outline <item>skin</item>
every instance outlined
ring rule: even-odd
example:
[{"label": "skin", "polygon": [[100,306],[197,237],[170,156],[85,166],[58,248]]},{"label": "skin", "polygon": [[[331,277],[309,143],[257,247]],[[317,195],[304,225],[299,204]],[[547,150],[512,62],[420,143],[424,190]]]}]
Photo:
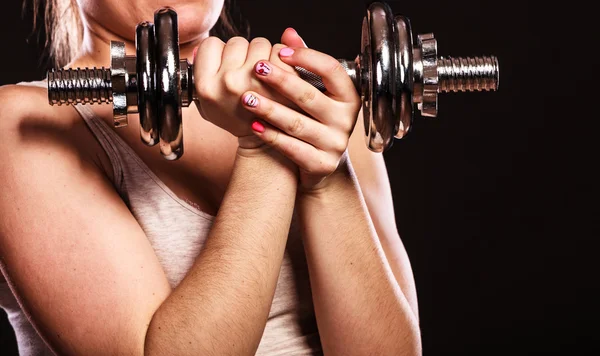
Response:
[{"label": "skin", "polygon": [[[306,48],[301,38],[290,28],[283,33],[281,45],[272,46],[264,38],[248,42],[237,37],[226,44],[207,36],[221,10],[222,1],[176,1],[166,2],[180,14],[181,58],[191,58],[196,47],[195,74],[205,86],[196,86],[200,101],[183,112],[186,153],[180,161],[166,162],[157,151],[141,145],[135,117],[127,128],[115,130],[155,173],[180,197],[191,201],[216,218],[200,256],[178,287],[172,289],[143,231],[113,188],[111,162],[71,107],[49,107],[43,89],[22,87],[0,87],[0,130],[7,136],[0,143],[7,155],[0,163],[0,178],[4,183],[0,204],[0,253],[3,270],[43,338],[58,354],[219,354],[254,355],[267,320],[295,205],[299,209],[318,325],[326,355],[417,355],[421,353],[416,296],[410,264],[395,226],[391,194],[383,157],[367,150],[362,137],[362,121],[357,119],[360,103],[349,79],[332,57]],[[79,0],[86,30],[81,53],[69,66],[107,66],[109,39],[125,40],[128,53],[133,53],[133,29],[138,21],[152,18],[155,1]],[[291,68],[298,64],[323,76],[328,90],[324,95],[299,79]],[[255,65],[262,60],[273,69],[267,77],[256,74]],[[110,107],[94,107],[96,114],[110,124]],[[256,96],[259,104],[251,108],[243,103],[248,93]],[[260,134],[251,128],[253,120],[260,118],[266,130]],[[285,45],[296,51],[289,57],[279,55]],[[18,98],[24,96],[31,98],[26,106]]]}]

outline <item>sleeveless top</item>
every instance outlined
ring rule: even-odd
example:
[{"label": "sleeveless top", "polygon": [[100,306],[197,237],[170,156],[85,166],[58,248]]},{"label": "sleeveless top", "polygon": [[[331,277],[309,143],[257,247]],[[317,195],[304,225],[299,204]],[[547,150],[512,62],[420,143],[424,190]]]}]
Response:
[{"label": "sleeveless top", "polygon": [[[115,188],[144,231],[162,266],[172,288],[178,285],[192,266],[202,247],[214,220],[214,216],[200,210],[190,203],[178,197],[156,176],[133,150],[101,119],[87,106],[77,105],[75,108],[105,151],[113,167]],[[310,288],[307,266],[295,210],[283,261],[268,320],[256,355],[322,355]],[[4,309],[15,332],[20,355],[53,355],[51,351],[37,333],[29,320],[29,316],[21,307],[19,298],[12,292],[10,280],[5,280],[0,273],[0,306]],[[19,83],[47,88],[45,81]]]}]

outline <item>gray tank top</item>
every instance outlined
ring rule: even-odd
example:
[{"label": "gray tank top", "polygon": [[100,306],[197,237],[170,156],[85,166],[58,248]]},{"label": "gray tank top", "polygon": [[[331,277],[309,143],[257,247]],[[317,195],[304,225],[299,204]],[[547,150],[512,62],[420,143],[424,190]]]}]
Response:
[{"label": "gray tank top", "polygon": [[[193,264],[201,249],[215,218],[178,197],[155,175],[132,149],[101,119],[95,116],[89,106],[74,106],[108,156],[113,167],[115,188],[142,228],[155,251],[171,286],[176,288]],[[256,355],[322,355],[312,300],[306,262],[297,217],[294,213],[286,250],[267,324]],[[0,275],[0,305],[6,312],[16,335],[20,355],[53,355],[34,329],[26,312],[21,308],[19,300],[10,287],[10,283]],[[45,81],[18,84],[46,87]]]}]

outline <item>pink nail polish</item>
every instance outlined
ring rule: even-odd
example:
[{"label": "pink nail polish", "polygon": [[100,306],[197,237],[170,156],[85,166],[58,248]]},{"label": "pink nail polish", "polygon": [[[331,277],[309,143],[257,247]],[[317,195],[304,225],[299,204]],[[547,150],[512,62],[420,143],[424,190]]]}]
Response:
[{"label": "pink nail polish", "polygon": [[279,53],[281,57],[289,57],[293,55],[294,51],[294,50],[288,47],[284,48],[282,48]]},{"label": "pink nail polish", "polygon": [[257,107],[259,102],[257,97],[256,97],[252,94],[247,94],[243,100],[244,104],[250,107]]},{"label": "pink nail polish", "polygon": [[253,130],[259,132],[259,133],[263,133],[265,130],[265,128],[260,122],[256,121],[254,123],[253,121],[252,128]]},{"label": "pink nail polish", "polygon": [[271,73],[272,70],[271,69],[265,62],[260,62],[256,65],[255,69],[256,73],[265,76]]}]

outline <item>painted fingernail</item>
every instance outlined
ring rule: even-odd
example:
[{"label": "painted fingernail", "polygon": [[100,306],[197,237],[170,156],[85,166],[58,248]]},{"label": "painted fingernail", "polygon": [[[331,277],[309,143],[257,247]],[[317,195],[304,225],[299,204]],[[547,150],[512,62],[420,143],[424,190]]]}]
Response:
[{"label": "painted fingernail", "polygon": [[260,62],[256,65],[255,72],[259,74],[265,76],[271,73],[272,70],[271,69],[265,62]]},{"label": "painted fingernail", "polygon": [[247,94],[243,100],[244,104],[250,107],[257,107],[259,102],[257,97],[256,97],[252,94]]},{"label": "painted fingernail", "polygon": [[259,132],[259,133],[263,133],[265,130],[265,128],[260,122],[256,121],[254,123],[253,121],[252,128],[253,130]]},{"label": "painted fingernail", "polygon": [[280,56],[285,57],[289,57],[294,54],[294,50],[288,47],[287,47],[280,49]]}]

